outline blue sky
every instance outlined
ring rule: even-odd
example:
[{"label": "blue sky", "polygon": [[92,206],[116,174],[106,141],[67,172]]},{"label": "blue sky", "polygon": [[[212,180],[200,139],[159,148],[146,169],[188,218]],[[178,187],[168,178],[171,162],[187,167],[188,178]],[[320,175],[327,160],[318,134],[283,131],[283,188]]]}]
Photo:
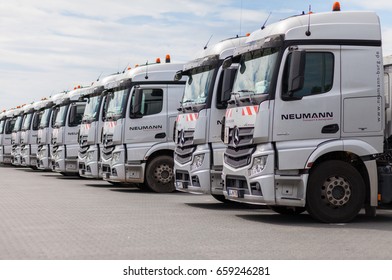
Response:
[{"label": "blue sky", "polygon": [[[271,11],[270,23],[306,11],[310,4],[313,12],[322,12],[331,10],[333,2],[324,0],[306,1],[292,0],[288,1],[244,0],[173,0],[169,1],[147,0],[113,0],[109,1],[95,0],[15,0],[9,1],[1,0],[0,5],[0,109],[7,109],[25,103],[32,102],[78,85],[89,85],[102,73],[103,76],[122,70],[128,65],[132,66],[154,60],[158,57],[164,58],[167,53],[171,54],[173,62],[185,62],[193,58],[196,53],[201,50],[212,34],[210,45],[226,38],[251,32],[261,27]],[[379,14],[382,25],[384,55],[392,55],[392,0],[346,0],[340,2],[343,10],[372,10]]]}]

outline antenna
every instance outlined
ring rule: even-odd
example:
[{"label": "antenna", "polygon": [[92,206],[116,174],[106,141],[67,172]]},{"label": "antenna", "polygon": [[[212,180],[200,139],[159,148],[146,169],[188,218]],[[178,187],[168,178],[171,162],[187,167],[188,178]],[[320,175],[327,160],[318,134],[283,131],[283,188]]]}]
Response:
[{"label": "antenna", "polygon": [[212,34],[204,47],[204,50],[207,49],[208,45],[210,41],[213,36],[213,34]]},{"label": "antenna", "polygon": [[123,72],[124,74],[127,69],[129,65],[129,63],[127,63],[127,64],[123,71],[122,70],[122,74]]},{"label": "antenna", "polygon": [[261,28],[262,31],[265,27],[272,13],[273,12],[270,12],[262,27]]},{"label": "antenna", "polygon": [[310,36],[311,35],[310,28],[310,16],[312,12],[311,11],[311,5],[309,5],[309,11],[308,15],[309,13],[308,22],[308,29],[305,33],[306,36]]},{"label": "antenna", "polygon": [[243,0],[241,0],[241,4],[240,17],[240,28],[239,33],[241,36],[242,28],[242,21],[243,7]]},{"label": "antenna", "polygon": [[98,82],[100,78],[103,73],[104,72],[101,72],[96,81]]},{"label": "antenna", "polygon": [[146,72],[145,79],[147,80],[149,78],[148,75],[148,60],[146,63]]}]

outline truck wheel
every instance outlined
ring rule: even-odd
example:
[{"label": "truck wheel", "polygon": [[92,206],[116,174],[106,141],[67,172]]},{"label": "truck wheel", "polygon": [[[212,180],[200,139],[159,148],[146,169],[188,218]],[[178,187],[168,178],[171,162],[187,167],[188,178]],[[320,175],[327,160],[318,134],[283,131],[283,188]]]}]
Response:
[{"label": "truck wheel", "polygon": [[336,160],[331,160],[320,164],[311,174],[308,182],[306,200],[307,210],[313,218],[326,223],[336,223],[347,222],[354,219],[364,204],[365,198],[365,185],[360,173],[352,166],[348,163]]},{"label": "truck wheel", "polygon": [[270,209],[277,213],[282,214],[280,215],[291,216],[298,215],[304,212],[307,209],[304,207],[297,207],[279,206],[269,206]]},{"label": "truck wheel", "polygon": [[175,189],[173,177],[173,170],[174,162],[172,157],[165,155],[163,156],[159,156],[151,160],[148,164],[146,170],[146,182],[148,187],[153,191],[159,193],[164,193],[173,192]]}]

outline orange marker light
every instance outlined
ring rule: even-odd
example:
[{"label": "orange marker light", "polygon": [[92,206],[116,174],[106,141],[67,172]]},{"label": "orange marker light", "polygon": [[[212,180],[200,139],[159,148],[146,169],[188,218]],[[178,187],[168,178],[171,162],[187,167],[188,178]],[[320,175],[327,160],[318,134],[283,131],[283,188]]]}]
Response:
[{"label": "orange marker light", "polygon": [[133,68],[129,67],[127,69],[128,71],[132,69]]},{"label": "orange marker light", "polygon": [[246,33],[246,37],[249,37],[250,35],[250,33]]},{"label": "orange marker light", "polygon": [[138,64],[136,64],[135,67],[136,68],[140,65]]},{"label": "orange marker light", "polygon": [[169,54],[167,54],[165,60],[166,63],[170,63],[171,62],[171,58]]},{"label": "orange marker light", "polygon": [[156,63],[161,63],[161,62],[160,58],[157,58],[156,61]]},{"label": "orange marker light", "polygon": [[332,10],[335,11],[341,11],[340,4],[339,2],[335,2],[333,5],[333,6]]}]

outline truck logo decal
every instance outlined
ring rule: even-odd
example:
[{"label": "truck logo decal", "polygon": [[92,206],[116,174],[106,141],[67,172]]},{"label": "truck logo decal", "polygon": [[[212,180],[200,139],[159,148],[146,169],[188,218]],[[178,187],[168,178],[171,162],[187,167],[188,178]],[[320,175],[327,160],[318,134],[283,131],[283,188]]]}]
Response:
[{"label": "truck logo decal", "polygon": [[295,120],[293,119],[300,120],[308,121],[319,120],[328,120],[333,119],[333,112],[321,112],[317,113],[309,113],[289,114],[282,114],[281,116],[281,120]]},{"label": "truck logo decal", "polygon": [[140,126],[130,127],[129,130],[161,130],[163,128],[162,125],[147,125],[145,126]]}]

